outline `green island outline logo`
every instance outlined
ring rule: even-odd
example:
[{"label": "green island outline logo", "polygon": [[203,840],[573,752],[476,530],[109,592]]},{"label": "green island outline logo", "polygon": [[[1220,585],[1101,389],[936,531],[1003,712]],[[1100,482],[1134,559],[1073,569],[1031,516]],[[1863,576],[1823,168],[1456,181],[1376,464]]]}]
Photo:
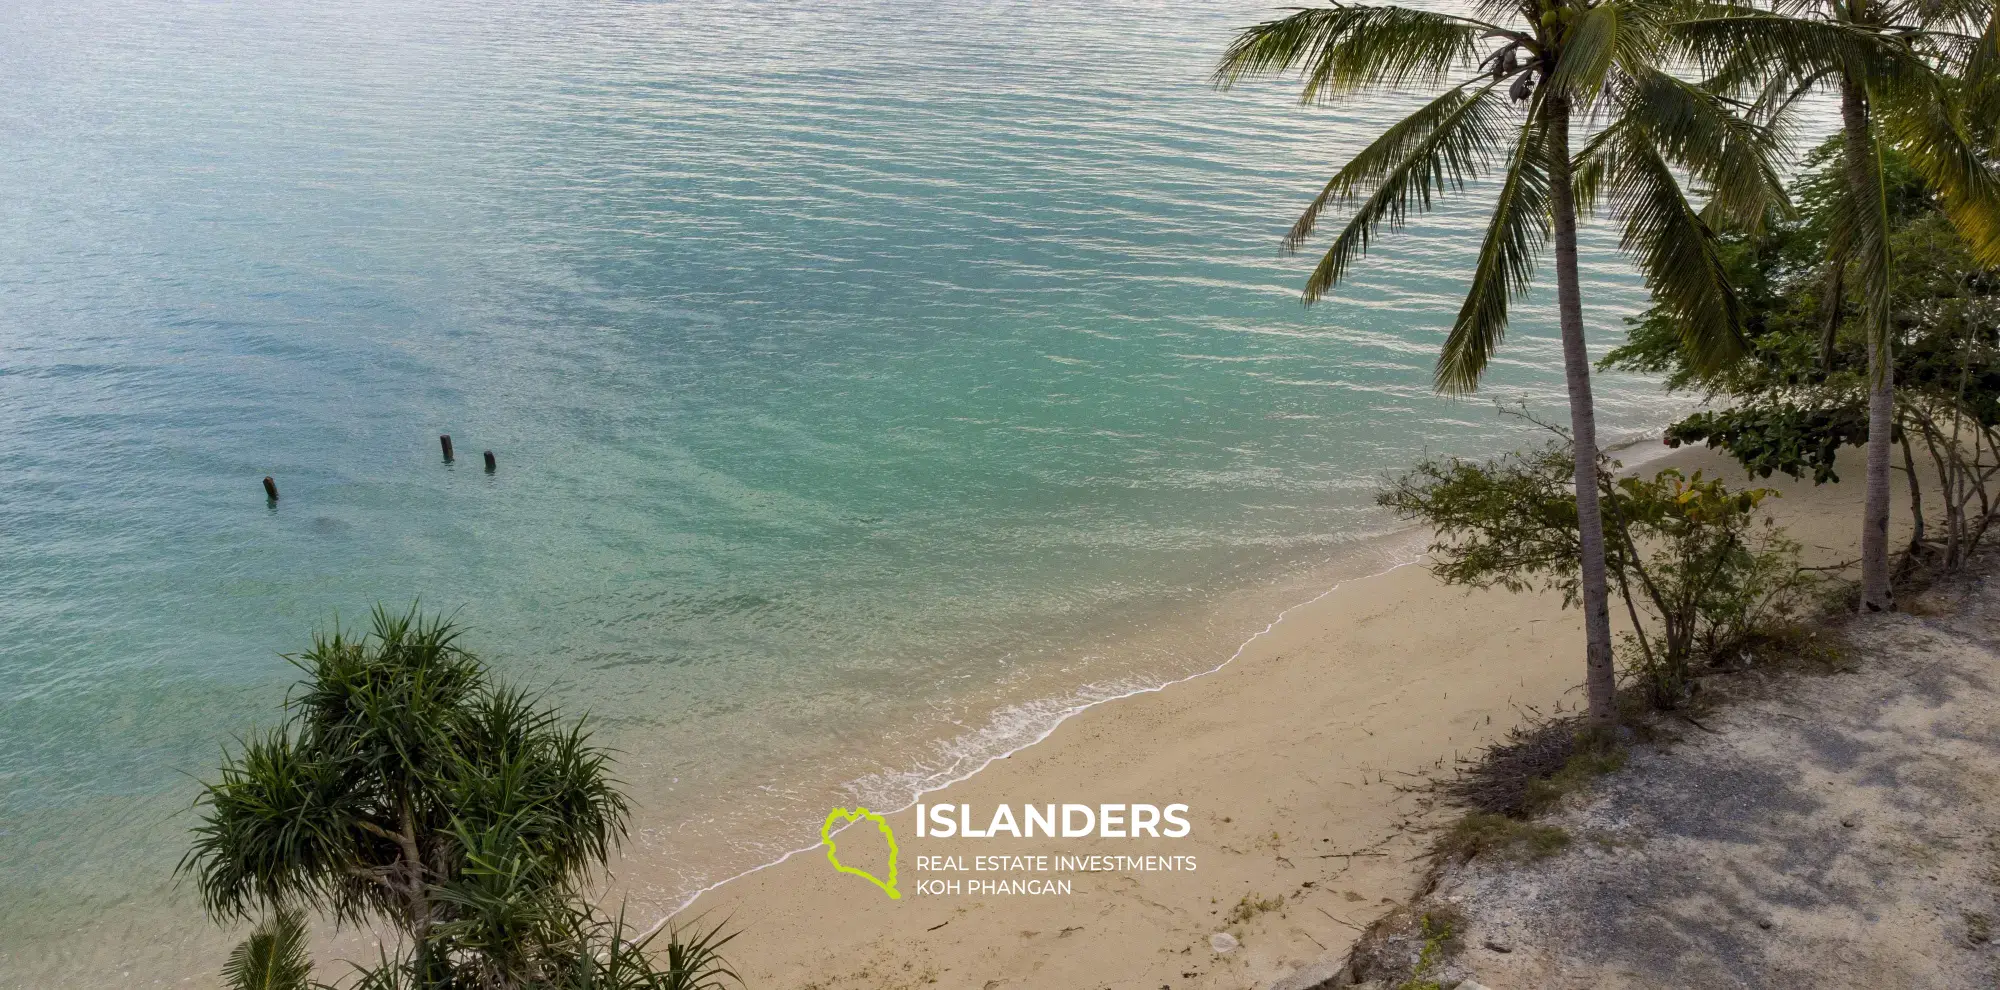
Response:
[{"label": "green island outline logo", "polygon": [[[881,889],[893,900],[902,897],[896,888],[898,851],[895,836],[883,815],[861,806],[853,809],[835,808],[830,811],[821,828],[821,840],[827,847],[827,858],[838,872],[861,877]],[[888,848],[888,881],[884,881],[865,870],[845,865],[838,858],[837,846],[832,835],[837,824],[843,826],[866,819],[873,822],[886,840]]]}]

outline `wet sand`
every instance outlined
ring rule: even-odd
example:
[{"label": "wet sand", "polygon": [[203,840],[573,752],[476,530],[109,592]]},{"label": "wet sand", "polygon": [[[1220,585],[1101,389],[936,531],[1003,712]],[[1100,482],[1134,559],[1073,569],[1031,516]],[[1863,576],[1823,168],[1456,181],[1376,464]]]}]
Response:
[{"label": "wet sand", "polygon": [[[886,816],[898,841],[898,899],[828,863],[823,847],[722,885],[679,915],[743,928],[730,957],[750,987],[890,990],[897,987],[1178,988],[1264,986],[1340,953],[1382,908],[1412,895],[1421,873],[1425,826],[1435,820],[1419,788],[1422,777],[1504,733],[1527,713],[1581,705],[1581,615],[1561,609],[1555,596],[1446,588],[1419,565],[1349,581],[1289,610],[1218,672],[1082,711],[1041,742],[923,800],[971,807],[974,826],[985,827],[996,805],[1102,804],[1185,804],[1191,831],[1182,838],[918,837],[914,808]],[[1780,478],[1758,483],[1785,492],[1772,511],[1816,564],[1852,558],[1858,535],[1859,483],[1816,488]],[[1054,856],[1193,857],[1194,870],[1059,871]],[[875,829],[837,831],[842,862],[884,875],[888,851]],[[1647,466],[1705,470],[1743,480],[1726,459],[1705,450],[1681,450]],[[1068,893],[971,892],[970,882],[1069,880]],[[979,856],[1051,856],[1047,870],[979,870]]]}]

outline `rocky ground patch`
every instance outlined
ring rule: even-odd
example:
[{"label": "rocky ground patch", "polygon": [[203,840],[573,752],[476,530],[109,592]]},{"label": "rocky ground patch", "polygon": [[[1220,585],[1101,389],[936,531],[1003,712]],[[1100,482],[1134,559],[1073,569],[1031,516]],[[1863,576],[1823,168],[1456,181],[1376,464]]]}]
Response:
[{"label": "rocky ground patch", "polygon": [[1547,833],[1510,855],[1494,847],[1442,868],[1429,895],[1378,926],[1325,987],[1653,988],[1814,987],[1991,988],[2000,974],[2000,722],[2000,577],[1989,572],[1932,589],[1907,603],[1908,612],[1852,620],[1825,634],[1839,645],[1816,651],[1816,661],[1717,678],[1724,700],[1692,722],[1667,719],[1662,737],[1630,746],[1624,768],[1561,800],[1533,825],[1561,830],[1567,841],[1551,842]]}]

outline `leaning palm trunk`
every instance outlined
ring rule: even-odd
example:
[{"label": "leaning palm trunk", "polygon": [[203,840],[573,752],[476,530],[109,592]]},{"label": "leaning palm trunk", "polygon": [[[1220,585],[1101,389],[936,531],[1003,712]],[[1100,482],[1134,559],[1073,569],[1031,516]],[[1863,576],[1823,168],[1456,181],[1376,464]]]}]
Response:
[{"label": "leaning palm trunk", "polygon": [[1614,711],[1616,683],[1609,621],[1607,572],[1598,482],[1598,448],[1595,437],[1594,406],[1580,295],[1575,202],[1569,146],[1570,106],[1567,97],[1556,97],[1548,107],[1550,154],[1550,188],[1558,294],[1558,312],[1573,441],[1578,518],[1581,578],[1581,607],[1584,613],[1586,638],[1586,694],[1590,713],[1594,722],[1608,722]]}]

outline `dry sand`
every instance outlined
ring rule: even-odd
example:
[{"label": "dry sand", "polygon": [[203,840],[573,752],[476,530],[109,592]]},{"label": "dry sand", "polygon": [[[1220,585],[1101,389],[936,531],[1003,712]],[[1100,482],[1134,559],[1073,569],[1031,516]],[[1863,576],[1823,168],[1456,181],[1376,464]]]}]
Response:
[{"label": "dry sand", "polygon": [[[1179,802],[1190,806],[1191,834],[1182,839],[919,839],[912,809],[888,817],[899,843],[900,900],[892,900],[865,879],[836,872],[819,849],[721,886],[681,913],[743,928],[730,953],[747,986],[764,990],[926,987],[1001,988],[1236,988],[1298,983],[1342,954],[1381,910],[1414,895],[1432,816],[1417,785],[1422,777],[1507,732],[1526,711],[1577,707],[1582,668],[1581,619],[1551,596],[1446,588],[1418,565],[1343,584],[1287,613],[1220,672],[1081,712],[1046,739],[925,801],[971,805],[982,822],[995,804]],[[1195,872],[1110,872],[1073,875],[1070,895],[917,894],[921,880],[1053,878],[1054,874],[919,872],[917,857],[1009,855],[1193,855]],[[1847,484],[1817,488],[1780,478],[1759,483],[1784,491],[1773,512],[1818,564],[1852,557],[1859,533],[1859,470]],[[843,833],[842,860],[881,872],[887,852],[872,831]],[[1682,450],[1658,463],[1717,473],[1743,480],[1726,460],[1705,450]],[[1241,943],[1218,953],[1210,940],[1221,932]]]}]

